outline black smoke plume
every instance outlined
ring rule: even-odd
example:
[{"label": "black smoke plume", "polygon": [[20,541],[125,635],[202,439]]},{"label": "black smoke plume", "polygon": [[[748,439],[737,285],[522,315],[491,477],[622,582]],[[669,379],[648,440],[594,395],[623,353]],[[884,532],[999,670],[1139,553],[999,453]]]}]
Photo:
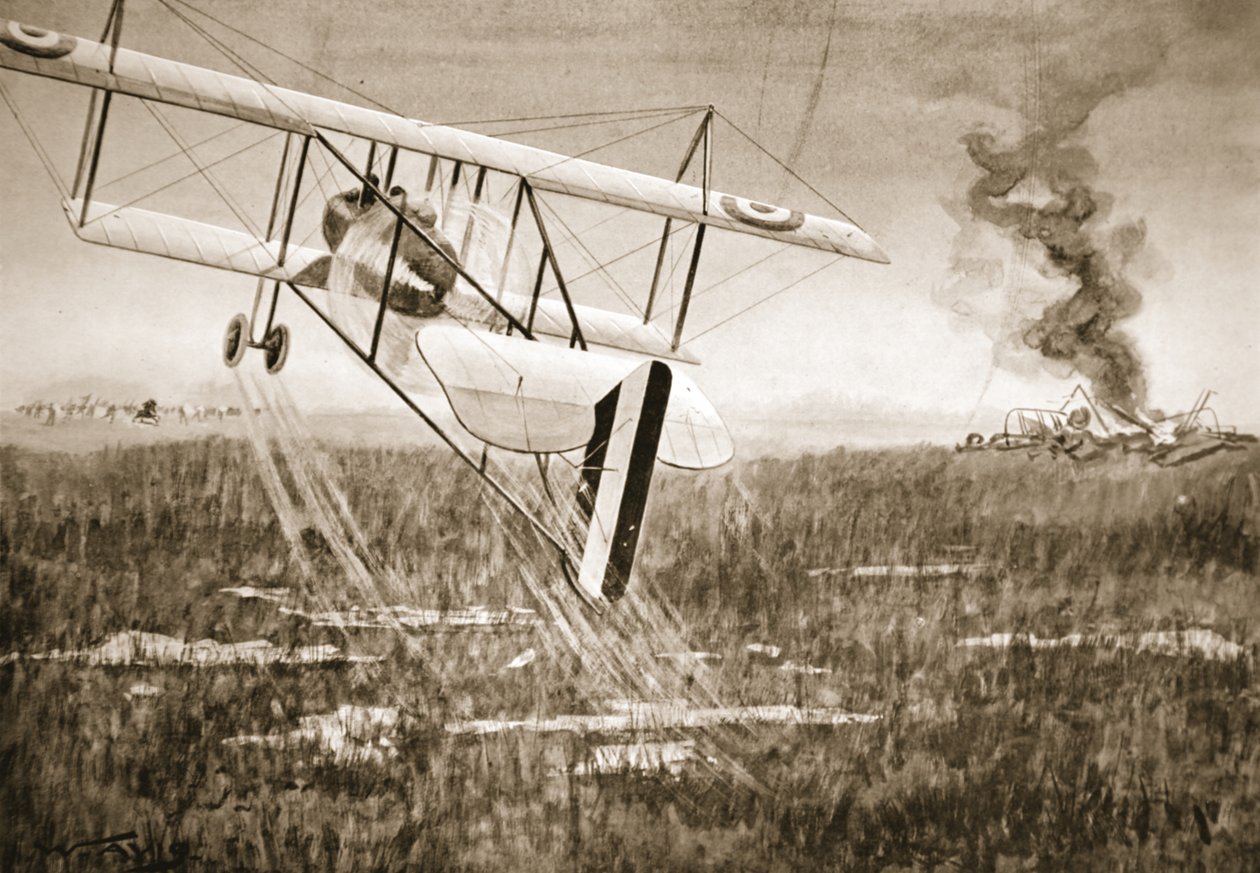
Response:
[{"label": "black smoke plume", "polygon": [[[1094,190],[1089,182],[1097,168],[1085,148],[1062,142],[1088,116],[1088,109],[1062,127],[1039,129],[1012,148],[1000,149],[991,133],[973,132],[961,139],[972,161],[984,172],[969,188],[967,200],[972,216],[1038,246],[1045,259],[1044,273],[1066,277],[1077,286],[1073,295],[1046,306],[1038,318],[1021,326],[1021,340],[1048,360],[1066,363],[1091,382],[1098,399],[1132,410],[1145,407],[1146,383],[1142,362],[1133,341],[1116,327],[1116,323],[1136,313],[1142,296],[1124,275],[1125,264],[1144,245],[1145,227],[1139,222],[1108,230],[1104,225],[1111,198]],[[1041,206],[1013,199],[1012,192],[1026,180],[1047,191],[1051,198]]]}]

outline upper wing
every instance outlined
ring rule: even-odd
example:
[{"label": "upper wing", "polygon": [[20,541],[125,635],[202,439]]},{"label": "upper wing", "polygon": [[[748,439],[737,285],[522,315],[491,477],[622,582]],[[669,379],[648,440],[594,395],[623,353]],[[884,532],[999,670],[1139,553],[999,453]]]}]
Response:
[{"label": "upper wing", "polygon": [[5,20],[0,30],[0,63],[2,67],[235,118],[304,135],[321,128],[520,176],[538,189],[555,192],[882,263],[887,262],[887,256],[865,232],[847,221],[820,217],[575,158],[458,129],[423,122],[273,86],[124,49],[118,49],[110,72],[110,46]]}]

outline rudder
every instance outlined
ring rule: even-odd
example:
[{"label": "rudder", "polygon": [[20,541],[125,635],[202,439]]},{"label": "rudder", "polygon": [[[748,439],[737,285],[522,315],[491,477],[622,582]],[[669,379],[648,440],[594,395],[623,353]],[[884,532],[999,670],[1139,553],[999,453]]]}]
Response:
[{"label": "rudder", "polygon": [[578,576],[578,585],[589,597],[614,601],[622,596],[629,585],[671,388],[673,374],[666,363],[653,360],[636,369],[596,404],[596,426],[588,447],[577,498],[580,512],[590,523]]}]

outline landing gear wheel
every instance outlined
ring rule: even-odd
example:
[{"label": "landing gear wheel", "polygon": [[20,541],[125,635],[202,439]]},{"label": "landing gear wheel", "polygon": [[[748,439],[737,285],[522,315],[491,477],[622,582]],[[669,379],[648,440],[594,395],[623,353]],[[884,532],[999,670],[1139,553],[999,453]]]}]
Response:
[{"label": "landing gear wheel", "polygon": [[228,323],[223,340],[223,361],[230,368],[236,367],[244,358],[249,343],[249,325],[247,317],[243,314],[236,314]]},{"label": "landing gear wheel", "polygon": [[263,347],[266,370],[269,374],[274,375],[280,372],[286,362],[290,344],[290,334],[286,325],[276,324],[268,333],[263,343]]}]

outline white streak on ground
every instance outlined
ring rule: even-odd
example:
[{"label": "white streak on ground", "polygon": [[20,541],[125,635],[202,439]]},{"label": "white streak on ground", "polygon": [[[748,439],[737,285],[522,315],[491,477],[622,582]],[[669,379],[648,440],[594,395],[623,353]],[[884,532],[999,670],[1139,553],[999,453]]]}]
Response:
[{"label": "white streak on ground", "polygon": [[522,668],[532,663],[537,658],[537,653],[535,649],[529,648],[514,658],[501,669],[506,670],[513,670]]},{"label": "white streak on ground", "polygon": [[818,667],[808,664],[799,664],[790,660],[783,663],[778,669],[783,672],[810,675],[821,675],[833,673],[830,668]]},{"label": "white streak on ground", "polygon": [[1034,649],[1074,648],[1129,649],[1143,653],[1178,656],[1200,656],[1212,660],[1231,661],[1248,655],[1248,648],[1228,640],[1215,631],[1199,628],[1180,631],[1161,631],[1120,634],[1072,634],[1059,638],[1040,638],[1033,634],[1001,633],[961,640],[955,645],[965,648],[1009,648],[1013,646],[1025,646]]},{"label": "white streak on ground", "polygon": [[712,660],[722,660],[722,655],[718,653],[703,651],[683,651],[679,652],[660,652],[655,655],[656,658],[670,660],[680,664],[697,664]]},{"label": "white streak on ground", "polygon": [[629,703],[618,712],[598,714],[574,714],[528,720],[478,720],[447,723],[445,728],[448,733],[481,735],[520,731],[536,733],[572,732],[581,734],[645,732],[680,729],[699,729],[735,725],[826,725],[835,726],[873,723],[880,719],[879,715],[855,713],[833,708],[802,708],[790,705],[714,707],[692,707],[677,701],[661,702],[639,701]]},{"label": "white streak on ground", "polygon": [[[127,631],[114,634],[96,647],[73,650],[54,650],[26,655],[28,659],[81,663],[90,666],[115,666],[138,665],[212,667],[247,664],[259,666],[277,664],[301,665],[329,663],[363,663],[381,661],[380,657],[347,655],[331,644],[284,648],[265,640],[258,640],[236,643],[221,643],[208,639],[191,642],[161,634],[137,631]],[[16,660],[22,655],[15,653],[8,658]]]},{"label": "white streak on ground", "polygon": [[219,592],[230,594],[242,599],[253,599],[264,600],[281,603],[287,601],[291,594],[291,589],[284,587],[271,587],[259,588],[251,586],[232,587],[220,588]]},{"label": "white streak on ground", "polygon": [[313,747],[317,753],[336,764],[381,763],[398,755],[393,737],[401,715],[397,707],[366,707],[342,705],[333,713],[306,716],[301,718],[296,729],[263,735],[243,735],[222,740],[225,746],[264,746],[272,748]]},{"label": "white streak on ground", "polygon": [[697,760],[694,740],[665,742],[644,742],[595,746],[585,759],[576,763],[572,769],[573,774],[581,776],[614,773],[646,772],[651,773],[665,771],[673,775],[681,775],[684,765]]},{"label": "white streak on ground", "polygon": [[164,693],[163,689],[148,683],[141,682],[132,684],[124,694],[125,699],[129,701],[160,696]]},{"label": "white streak on ground", "polygon": [[994,565],[979,563],[942,563],[940,564],[905,565],[871,565],[851,567],[819,568],[808,570],[807,575],[812,578],[830,575],[848,575],[858,578],[905,578],[940,577],[961,575],[968,576],[977,575],[994,569]]},{"label": "white streak on ground", "polygon": [[315,626],[342,628],[393,628],[424,629],[482,627],[515,628],[531,628],[541,623],[531,610],[514,609],[492,610],[482,607],[471,607],[455,610],[424,609],[402,605],[395,605],[309,613],[299,609],[280,607],[280,613],[305,619]]}]

